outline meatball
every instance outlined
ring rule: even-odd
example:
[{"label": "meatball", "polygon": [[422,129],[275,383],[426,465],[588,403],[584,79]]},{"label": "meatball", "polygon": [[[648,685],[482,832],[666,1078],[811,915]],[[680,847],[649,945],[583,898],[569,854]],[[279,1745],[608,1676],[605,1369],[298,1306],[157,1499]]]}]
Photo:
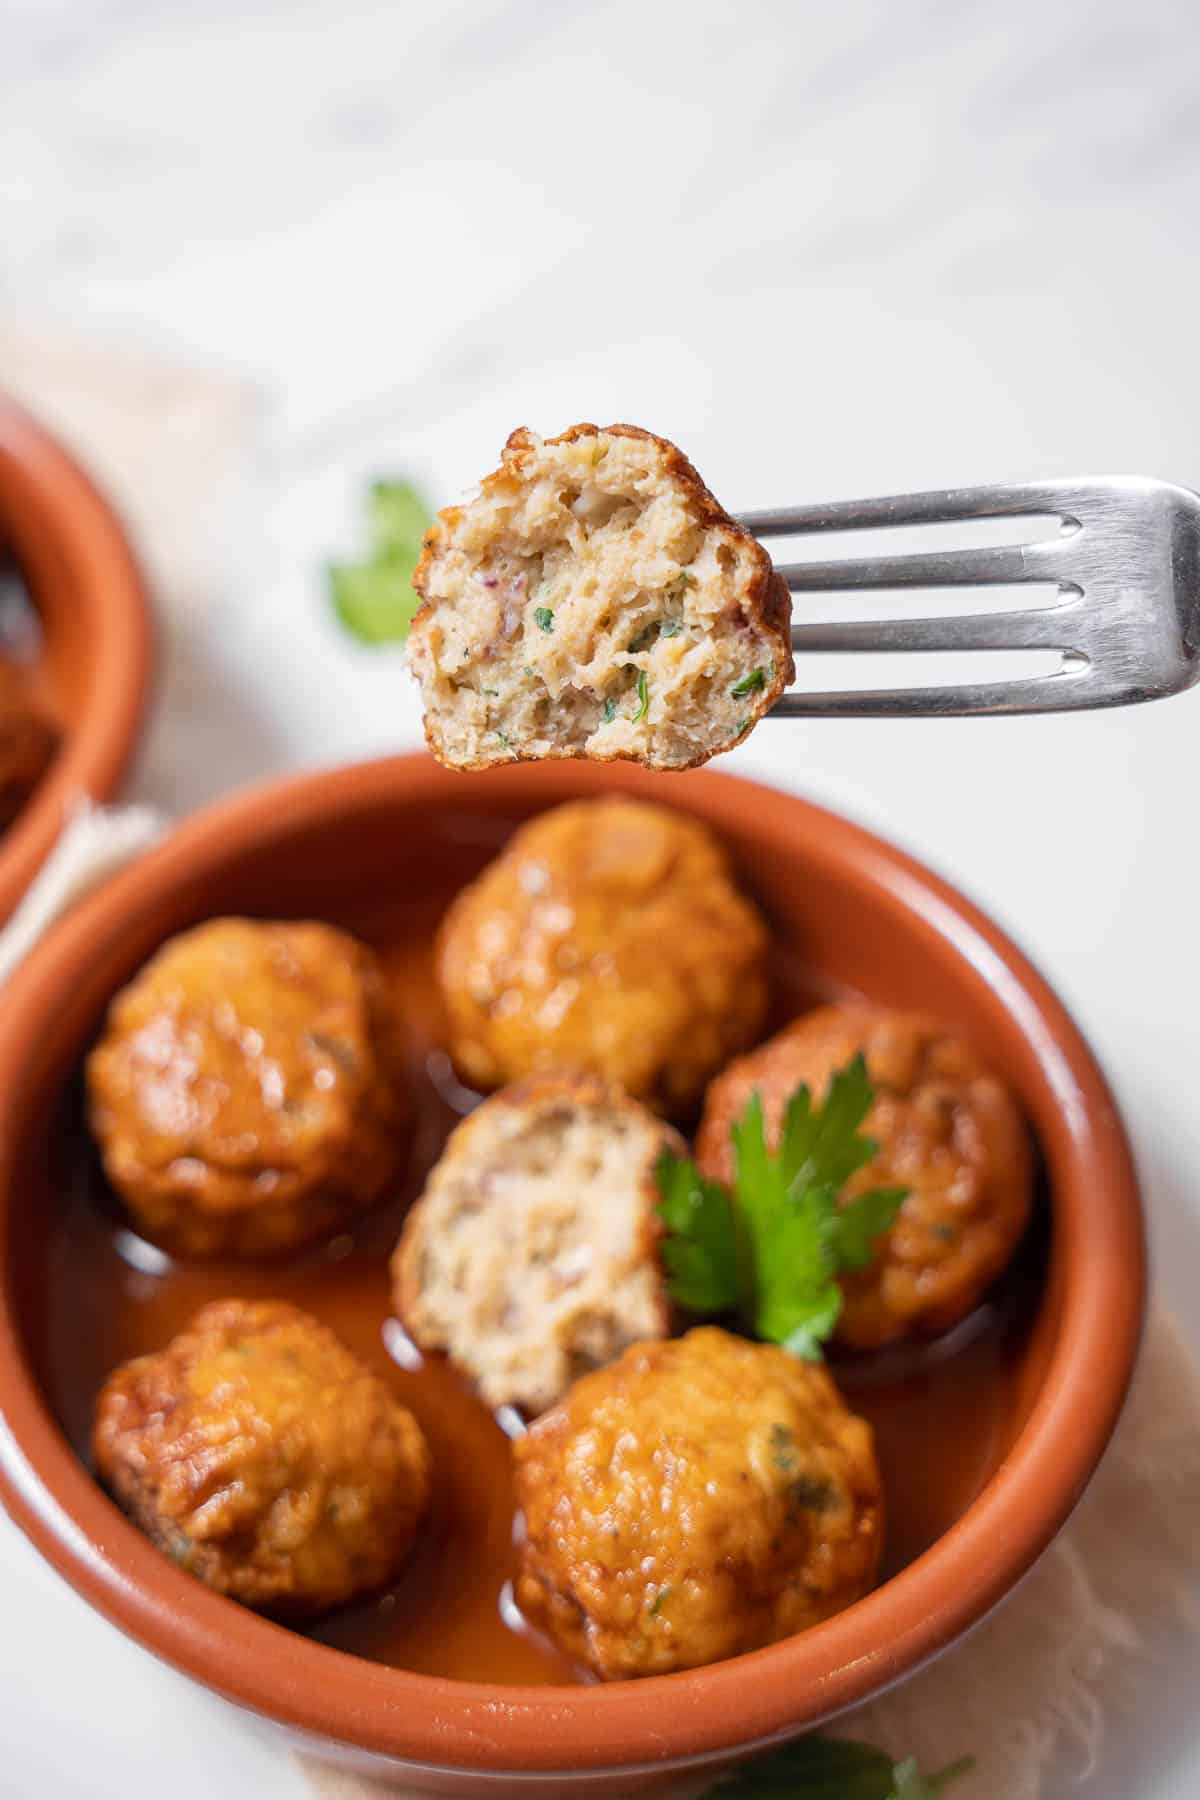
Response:
[{"label": "meatball", "polygon": [[124,1509],[166,1554],[213,1589],[252,1607],[294,1617],[314,1614],[386,1583],[407,1555],[429,1500],[431,1459],[418,1423],[385,1386],[320,1322],[288,1304],[230,1299],[207,1305],[163,1351],[123,1364],[106,1382],[97,1403],[93,1444],[98,1473]]},{"label": "meatball", "polygon": [[475,498],[441,513],[428,535],[413,583],[423,600],[408,641],[408,661],[422,688],[426,737],[434,755],[451,768],[479,768],[508,761],[571,757],[633,760],[661,770],[695,766],[742,739],[793,678],[790,594],[763,547],[721,507],[676,446],[636,427],[578,424],[553,440],[516,430]]},{"label": "meatball", "polygon": [[656,1166],[664,1151],[684,1152],[678,1135],[618,1088],[588,1075],[550,1075],[528,1079],[495,1095],[455,1130],[406,1222],[393,1262],[396,1311],[419,1345],[444,1351],[473,1377],[485,1402],[538,1412],[556,1401],[576,1375],[610,1361],[629,1344],[666,1335],[671,1313],[655,1249],[658,1236]]},{"label": "meatball", "polygon": [[374,953],[345,934],[323,924],[220,919],[172,939],[113,1001],[104,1034],[87,1063],[91,1120],[109,1178],[141,1229],[167,1249],[189,1255],[253,1255],[287,1250],[326,1234],[381,1197],[399,1169],[405,1118],[394,1031]]},{"label": "meatball", "polygon": [[702,1665],[776,1641],[840,1611],[870,1588],[878,1570],[884,1529],[881,1484],[869,1425],[848,1411],[827,1371],[772,1346],[747,1342],[714,1327],[701,1327],[680,1339],[632,1347],[611,1366],[583,1378],[514,1445],[518,1497],[526,1531],[518,1553],[517,1599],[530,1623],[547,1630],[567,1655],[606,1679],[656,1674]]},{"label": "meatball", "polygon": [[787,1100],[802,1082],[819,1098],[837,1070],[862,1051],[877,1095],[863,1129],[880,1144],[878,1154],[845,1185],[847,1199],[873,1186],[906,1187],[909,1192],[891,1229],[879,1239],[871,1266],[840,1278],[845,1302],[835,1335],[843,1345],[863,1349],[945,1329],[969,1312],[1010,1259],[1029,1218],[1032,1184],[1032,1150],[1019,1112],[1007,1089],[960,1035],[928,1017],[859,1006],[828,1006],[806,1015],[726,1070],[710,1087],[697,1140],[697,1160],[704,1173],[727,1181],[734,1172],[730,1129],[754,1089],[761,1094],[769,1140],[777,1138]]},{"label": "meatball", "polygon": [[455,1060],[467,1079],[486,1089],[550,1067],[580,1068],[616,1081],[634,1096],[668,1115],[684,1112],[698,1100],[707,1079],[734,1053],[755,1040],[766,1008],[766,929],[758,912],[735,886],[725,854],[702,822],[649,804],[616,798],[568,803],[536,818],[517,832],[503,853],[457,898],[438,935],[437,964]]},{"label": "meatball", "polygon": [[0,656],[0,830],[12,822],[50,761],[56,746],[56,734],[32,699],[27,678],[18,667]]}]

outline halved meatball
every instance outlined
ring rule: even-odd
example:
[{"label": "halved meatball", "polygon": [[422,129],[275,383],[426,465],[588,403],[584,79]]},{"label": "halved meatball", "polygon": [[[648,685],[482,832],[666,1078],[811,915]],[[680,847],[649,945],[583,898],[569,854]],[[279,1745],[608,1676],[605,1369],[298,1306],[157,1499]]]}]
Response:
[{"label": "halved meatball", "polygon": [[216,1591],[256,1608],[292,1617],[314,1614],[386,1583],[406,1557],[430,1497],[430,1457],[420,1426],[385,1386],[320,1322],[288,1304],[230,1299],[206,1306],[163,1351],[124,1364],[108,1379],[97,1401],[94,1440],[97,1471],[122,1506],[165,1553]]},{"label": "halved meatball", "polygon": [[392,1263],[396,1311],[418,1345],[444,1351],[473,1377],[484,1400],[493,1407],[509,1403],[535,1414],[556,1401],[578,1374],[608,1362],[630,1343],[666,1335],[671,1313],[655,1249],[658,1240],[656,1166],[664,1150],[684,1151],[678,1135],[616,1087],[589,1075],[534,1077],[492,1096],[455,1130],[405,1226]]},{"label": "halved meatball", "polygon": [[703,1326],[676,1340],[633,1347],[609,1367],[583,1378],[514,1445],[518,1499],[525,1515],[516,1592],[526,1618],[549,1633],[568,1656],[606,1679],[658,1674],[702,1665],[774,1642],[840,1611],[868,1590],[876,1578],[883,1538],[883,1496],[870,1427],[848,1411],[827,1371],[778,1349]]},{"label": "halved meatball", "polygon": [[428,534],[413,584],[424,599],[408,640],[408,661],[421,686],[428,746],[447,767],[478,768],[508,761],[564,757],[635,760],[663,770],[695,766],[742,739],[793,677],[790,594],[761,545],[723,510],[675,445],[633,426],[579,424],[550,441],[517,429],[475,499],[443,511]]},{"label": "halved meatball", "polygon": [[616,796],[561,805],[526,824],[451,908],[438,935],[437,971],[448,1017],[451,1051],[463,1075],[478,1087],[490,1088],[548,1068],[574,1068],[601,1074],[663,1113],[681,1114],[697,1101],[709,1076],[756,1037],[766,1010],[766,927],[755,907],[739,892],[721,847],[705,825],[681,813]]},{"label": "halved meatball", "polygon": [[27,676],[21,668],[0,655],[0,830],[10,824],[22,807],[53,756],[57,741],[55,730],[33,698]]},{"label": "halved meatball", "polygon": [[169,941],[112,1003],[103,1036],[86,1064],[91,1120],[109,1178],[141,1229],[166,1248],[188,1255],[255,1255],[288,1250],[332,1231],[382,1196],[400,1168],[407,1114],[395,1036],[379,965],[372,951],[344,933],[319,923],[271,923],[232,918],[212,921]]},{"label": "halved meatball", "polygon": [[1029,1219],[1032,1188],[1032,1150],[1019,1110],[1008,1090],[961,1035],[927,1016],[853,1005],[823,1007],[802,1017],[718,1076],[709,1089],[695,1150],[702,1172],[727,1181],[734,1173],[730,1129],[756,1089],[762,1098],[769,1142],[776,1141],[787,1101],[801,1082],[822,1098],[834,1074],[862,1051],[877,1095],[863,1130],[880,1144],[878,1154],[845,1186],[846,1199],[876,1185],[910,1190],[892,1227],[879,1241],[870,1267],[841,1277],[845,1304],[835,1332],[838,1341],[853,1348],[874,1348],[910,1335],[933,1334],[951,1326],[973,1308],[1010,1259]]}]

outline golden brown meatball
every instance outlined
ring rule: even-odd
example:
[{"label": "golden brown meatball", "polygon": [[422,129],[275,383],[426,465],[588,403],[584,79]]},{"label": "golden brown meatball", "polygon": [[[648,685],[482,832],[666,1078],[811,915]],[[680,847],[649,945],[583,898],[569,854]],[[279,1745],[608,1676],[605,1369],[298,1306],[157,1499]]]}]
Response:
[{"label": "golden brown meatball", "polygon": [[220,919],[172,939],[113,1001],[103,1036],[87,1062],[91,1120],[109,1177],[141,1228],[166,1248],[189,1255],[273,1253],[317,1239],[381,1197],[398,1170],[404,1116],[392,1019],[375,955],[349,936],[323,924]]},{"label": "golden brown meatball", "polygon": [[56,745],[56,734],[33,700],[27,679],[19,668],[0,657],[0,829],[12,822],[50,761]]},{"label": "golden brown meatball", "polygon": [[517,1599],[530,1622],[548,1631],[568,1655],[607,1679],[663,1673],[708,1663],[776,1641],[840,1611],[871,1588],[882,1548],[883,1502],[870,1427],[848,1411],[827,1371],[779,1350],[703,1326],[676,1340],[632,1347],[616,1363],[585,1377],[514,1446],[518,1494],[527,1533],[519,1551]]},{"label": "golden brown meatball", "polygon": [[564,1074],[533,1077],[493,1095],[456,1128],[407,1220],[392,1263],[396,1311],[418,1345],[445,1351],[472,1376],[488,1405],[512,1404],[536,1413],[556,1401],[577,1374],[608,1362],[631,1343],[667,1335],[672,1314],[657,1254],[659,1193],[654,1171],[665,1150],[683,1154],[684,1144],[675,1132],[620,1089],[593,1076]]},{"label": "golden brown meatball", "polygon": [[430,1456],[418,1423],[385,1386],[318,1321],[288,1304],[230,1299],[206,1306],[163,1351],[126,1363],[109,1378],[98,1398],[93,1446],[98,1472],[125,1510],[165,1553],[216,1591],[255,1607],[290,1616],[313,1614],[386,1583],[406,1556],[429,1500]]},{"label": "golden brown meatball", "polygon": [[698,1163],[705,1174],[728,1181],[734,1171],[729,1129],[754,1089],[761,1093],[769,1141],[776,1140],[787,1100],[802,1082],[819,1098],[835,1073],[862,1051],[877,1095],[863,1130],[880,1144],[878,1155],[845,1186],[846,1199],[874,1186],[901,1186],[910,1190],[893,1225],[879,1241],[870,1267],[841,1277],[845,1305],[835,1333],[840,1342],[854,1348],[875,1348],[906,1336],[939,1332],[967,1314],[1006,1265],[1027,1223],[1031,1204],[1032,1166],[1030,1143],[1011,1094],[962,1037],[931,1018],[860,1006],[827,1006],[806,1015],[726,1070],[710,1087],[696,1146]]},{"label": "golden brown meatball", "polygon": [[452,1052],[466,1078],[485,1089],[550,1068],[574,1067],[603,1075],[662,1112],[679,1113],[696,1100],[709,1076],[733,1053],[754,1040],[766,1006],[766,931],[761,917],[734,884],[726,856],[705,825],[680,813],[625,798],[572,802],[541,815],[517,832],[505,850],[453,904],[438,938],[438,972],[449,1018]]}]

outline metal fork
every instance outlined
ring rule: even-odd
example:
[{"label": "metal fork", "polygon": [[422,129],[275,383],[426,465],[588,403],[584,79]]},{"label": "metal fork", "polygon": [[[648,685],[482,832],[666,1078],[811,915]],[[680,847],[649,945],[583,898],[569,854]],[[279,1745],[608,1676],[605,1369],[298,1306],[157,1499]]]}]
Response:
[{"label": "metal fork", "polygon": [[1200,496],[1179,486],[1140,477],[1106,477],[970,488],[745,513],[740,522],[757,537],[908,526],[1010,516],[1057,515],[1059,535],[1029,544],[776,565],[792,592],[1056,583],[1059,597],[1053,606],[966,616],[792,625],[792,643],[798,658],[817,652],[931,652],[1059,650],[1063,660],[1057,672],[1029,678],[958,685],[807,693],[790,689],[771,710],[774,717],[1010,714],[1116,706],[1173,695],[1200,681]]}]

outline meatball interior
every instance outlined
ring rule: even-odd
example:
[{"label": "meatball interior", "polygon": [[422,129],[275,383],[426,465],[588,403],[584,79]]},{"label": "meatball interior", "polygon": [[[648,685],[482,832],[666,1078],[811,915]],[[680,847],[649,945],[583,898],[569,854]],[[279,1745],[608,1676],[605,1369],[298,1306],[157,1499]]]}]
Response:
[{"label": "meatball interior", "polygon": [[827,1371],[772,1346],[744,1341],[714,1327],[701,1327],[676,1340],[633,1347],[609,1367],[586,1376],[514,1446],[518,1495],[527,1533],[519,1548],[518,1601],[530,1622],[548,1631],[564,1652],[605,1679],[657,1674],[705,1664],[776,1641],[834,1614],[866,1592],[875,1580],[882,1547],[883,1500],[870,1426],[849,1412]]},{"label": "meatball interior", "polygon": [[840,1277],[845,1301],[835,1337],[850,1348],[875,1348],[910,1335],[943,1331],[968,1313],[1007,1264],[1028,1222],[1032,1190],[1032,1153],[1022,1118],[1007,1088],[960,1035],[929,1017],[860,1006],[830,1006],[806,1015],[730,1067],[710,1087],[695,1147],[703,1173],[727,1181],[734,1174],[730,1130],[754,1090],[762,1097],[768,1140],[776,1143],[788,1099],[802,1082],[820,1099],[836,1072],[862,1051],[877,1095],[863,1129],[881,1146],[876,1156],[846,1184],[844,1199],[876,1186],[904,1186],[909,1192],[892,1227],[879,1241],[870,1267]]},{"label": "meatball interior", "polygon": [[492,1096],[455,1130],[407,1221],[393,1261],[397,1311],[414,1339],[424,1347],[444,1350],[475,1379],[482,1398],[492,1407],[510,1403],[535,1413],[553,1403],[578,1374],[608,1362],[630,1343],[666,1335],[671,1315],[656,1254],[658,1191],[654,1171],[664,1149],[684,1150],[679,1136],[617,1088],[593,1076],[537,1076]]},{"label": "meatball interior", "polygon": [[232,918],[212,921],[171,940],[112,1003],[103,1037],[87,1062],[90,1115],[109,1178],[144,1231],[167,1247],[190,1255],[271,1253],[319,1238],[380,1197],[398,1170],[404,1112],[394,1031],[374,953],[344,933],[318,923],[268,923]]},{"label": "meatball interior", "polygon": [[535,818],[453,903],[438,937],[437,965],[455,1059],[466,1078],[484,1089],[555,1067],[599,1073],[665,1114],[680,1114],[697,1101],[707,1080],[733,1054],[755,1040],[766,1009],[766,928],[756,908],[737,890],[725,853],[705,825],[684,815],[624,797],[569,803]]},{"label": "meatball interior", "polygon": [[762,546],[721,508],[677,447],[636,427],[581,424],[550,441],[518,429],[505,446],[501,467],[484,479],[477,497],[442,512],[429,533],[413,584],[424,599],[408,642],[408,662],[421,684],[427,742],[448,766],[469,768],[563,756],[636,760],[664,770],[692,766],[731,746],[751,728],[792,677],[791,596]]},{"label": "meatball interior", "polygon": [[387,1582],[407,1553],[428,1502],[431,1461],[417,1421],[332,1333],[312,1317],[284,1303],[232,1300],[211,1303],[161,1352],[126,1363],[107,1380],[97,1403],[93,1446],[99,1474],[123,1507],[162,1550],[212,1588],[250,1606],[293,1616],[319,1612]]}]

